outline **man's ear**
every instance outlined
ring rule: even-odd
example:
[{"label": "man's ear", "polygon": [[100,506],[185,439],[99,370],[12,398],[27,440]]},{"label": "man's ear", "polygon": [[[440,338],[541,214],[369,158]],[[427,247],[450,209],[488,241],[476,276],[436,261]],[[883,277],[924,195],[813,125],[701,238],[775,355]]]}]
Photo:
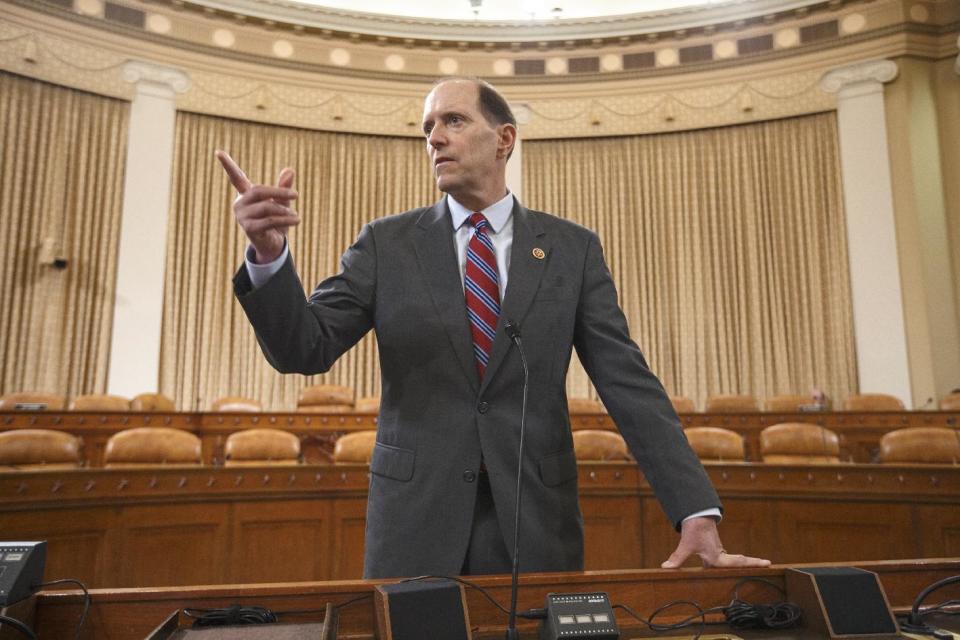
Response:
[{"label": "man's ear", "polygon": [[507,158],[513,149],[517,139],[517,129],[514,124],[505,123],[498,126],[498,137],[497,158]]}]

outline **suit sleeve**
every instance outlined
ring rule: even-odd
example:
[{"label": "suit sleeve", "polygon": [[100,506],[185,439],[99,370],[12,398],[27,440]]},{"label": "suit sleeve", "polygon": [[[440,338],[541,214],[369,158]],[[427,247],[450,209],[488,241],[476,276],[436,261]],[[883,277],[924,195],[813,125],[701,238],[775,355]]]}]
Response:
[{"label": "suit sleeve", "polygon": [[358,342],[372,328],[376,290],[376,248],[372,228],[366,224],[355,243],[341,256],[341,273],[324,280],[307,299],[290,255],[281,268],[261,287],[253,289],[246,267],[242,266],[234,277],[234,292],[252,325],[262,350],[268,361],[280,372],[309,375],[327,372],[340,356]]},{"label": "suit sleeve", "polygon": [[660,381],[650,370],[640,349],[630,337],[626,319],[618,303],[616,289],[604,259],[599,239],[591,232],[584,265],[583,280],[574,333],[574,346],[583,365],[671,522],[677,530],[685,517],[708,508],[721,508],[720,500],[700,461],[687,442],[679,419]]}]

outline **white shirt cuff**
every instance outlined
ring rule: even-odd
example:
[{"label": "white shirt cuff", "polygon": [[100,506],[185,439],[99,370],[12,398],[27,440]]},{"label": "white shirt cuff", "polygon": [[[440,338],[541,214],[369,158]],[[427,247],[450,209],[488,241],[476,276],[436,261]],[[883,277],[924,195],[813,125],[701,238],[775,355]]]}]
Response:
[{"label": "white shirt cuff", "polygon": [[257,289],[264,285],[270,278],[280,270],[287,258],[289,253],[289,249],[286,241],[284,247],[280,255],[274,261],[264,264],[258,264],[254,262],[255,258],[255,251],[252,245],[248,245],[245,254],[245,264],[253,289]]},{"label": "white shirt cuff", "polygon": [[721,512],[717,507],[708,509],[696,512],[684,518],[682,522],[698,517],[715,517],[718,523],[722,518]]}]

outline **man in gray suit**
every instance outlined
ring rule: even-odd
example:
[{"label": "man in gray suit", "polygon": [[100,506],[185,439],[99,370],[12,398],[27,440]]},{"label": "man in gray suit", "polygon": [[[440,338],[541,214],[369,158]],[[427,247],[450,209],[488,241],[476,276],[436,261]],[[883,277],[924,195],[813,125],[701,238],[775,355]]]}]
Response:
[{"label": "man in gray suit", "polygon": [[369,222],[343,256],[341,273],[324,280],[307,300],[295,269],[285,232],[300,220],[289,204],[296,198],[291,168],[281,172],[277,186],[253,185],[225,152],[217,155],[239,193],[233,212],[250,241],[245,264],[234,277],[235,293],[253,326],[265,356],[280,372],[323,373],[372,328],[377,335],[382,375],[381,407],[368,496],[364,575],[368,577],[508,572],[511,566],[518,446],[523,387],[522,360],[504,328],[509,323],[521,328],[530,374],[524,457],[521,571],[575,571],[583,567],[583,525],[578,503],[577,474],[564,384],[573,347],[673,524],[682,533],[678,548],[662,566],[675,568],[696,553],[707,566],[765,566],[768,561],[725,553],[716,530],[721,504],[701,464],[688,445],[670,401],[630,336],[597,236],[581,226],[523,207],[505,187],[505,166],[517,137],[516,123],[505,100],[490,85],[470,78],[438,82],[425,100],[423,128],[438,187],[447,196],[437,204]]}]

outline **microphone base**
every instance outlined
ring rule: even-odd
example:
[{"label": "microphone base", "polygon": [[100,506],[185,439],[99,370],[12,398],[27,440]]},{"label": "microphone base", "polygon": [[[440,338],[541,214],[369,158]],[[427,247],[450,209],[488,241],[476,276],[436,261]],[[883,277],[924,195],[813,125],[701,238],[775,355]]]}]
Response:
[{"label": "microphone base", "polygon": [[505,640],[520,640],[520,635],[518,629],[514,627],[515,628],[507,628],[505,635]]}]

